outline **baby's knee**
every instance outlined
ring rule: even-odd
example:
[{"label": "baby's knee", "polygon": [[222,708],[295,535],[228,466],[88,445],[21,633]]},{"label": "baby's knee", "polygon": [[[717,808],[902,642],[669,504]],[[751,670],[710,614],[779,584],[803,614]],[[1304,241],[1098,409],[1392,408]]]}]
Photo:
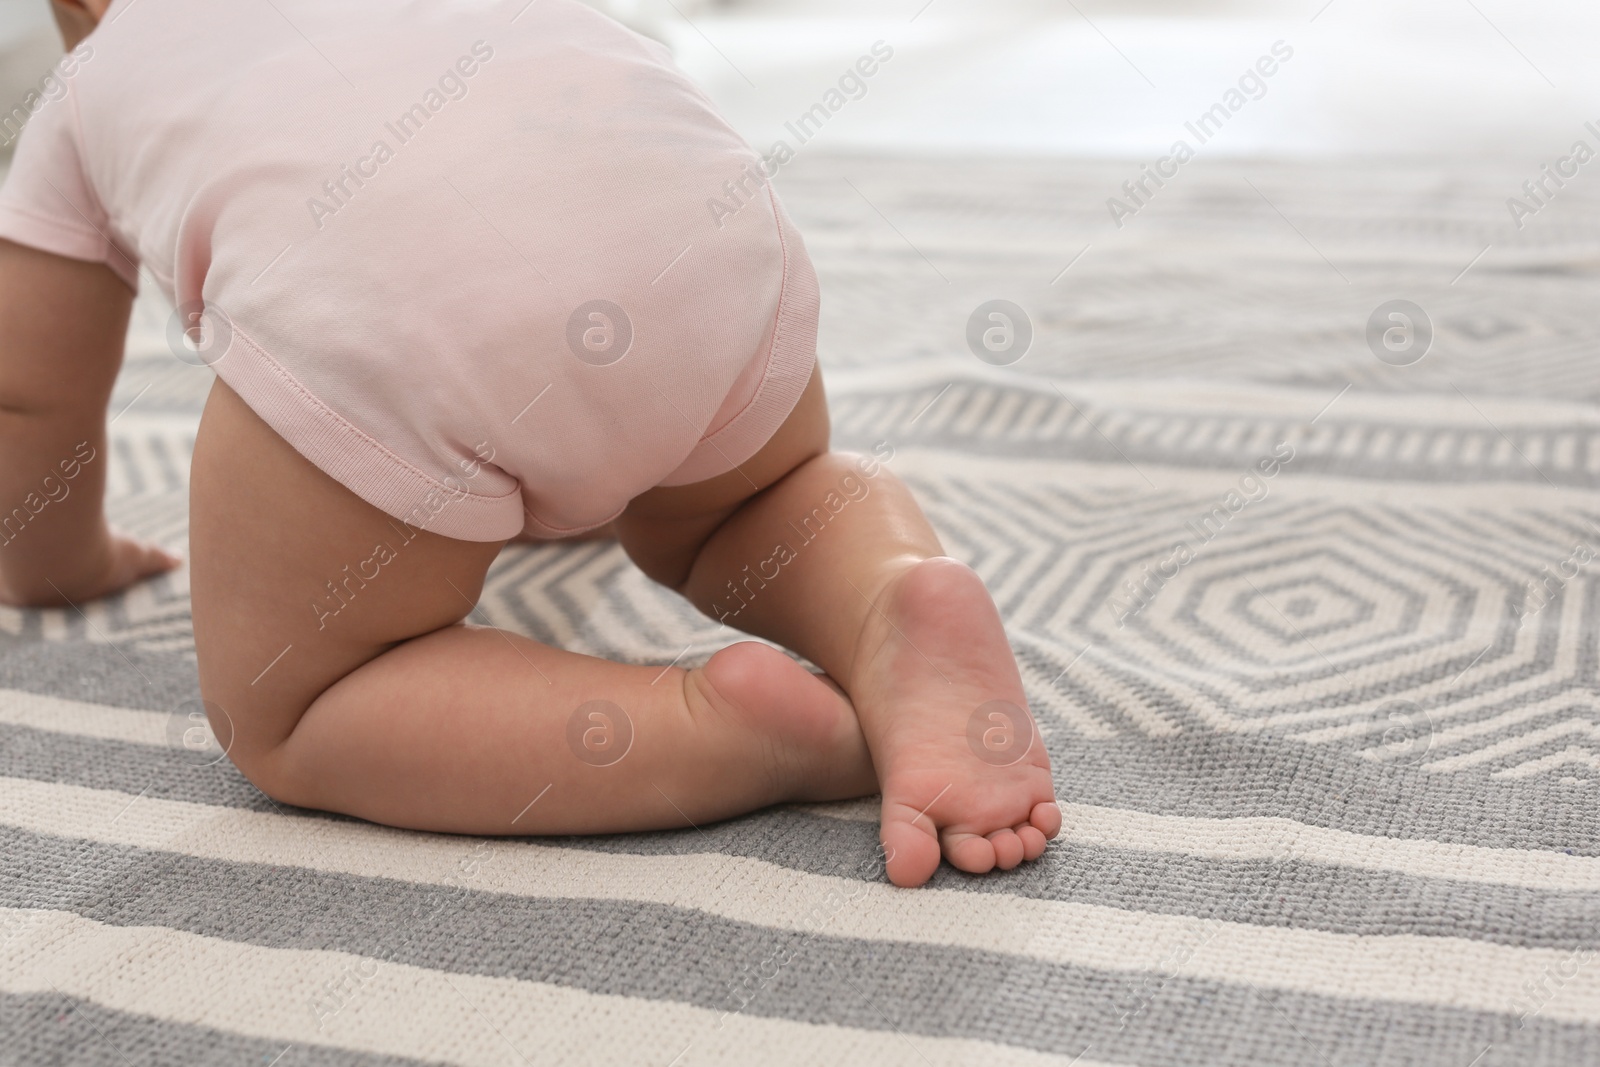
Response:
[{"label": "baby's knee", "polygon": [[201,685],[202,703],[210,734],[207,744],[216,746],[250,783],[275,802],[309,807],[305,780],[297,772],[286,742],[305,710],[267,691],[252,692],[249,678],[229,679],[209,669],[202,656]]},{"label": "baby's knee", "polygon": [[234,743],[227,752],[230,761],[253,786],[276,803],[302,807],[317,807],[308,781],[298,769],[292,753],[285,744],[271,745],[236,735]]},{"label": "baby's knee", "polygon": [[243,745],[229,751],[229,758],[244,777],[258,790],[276,803],[302,807],[317,807],[304,776],[297,772],[292,759],[282,745],[272,748],[256,745]]}]

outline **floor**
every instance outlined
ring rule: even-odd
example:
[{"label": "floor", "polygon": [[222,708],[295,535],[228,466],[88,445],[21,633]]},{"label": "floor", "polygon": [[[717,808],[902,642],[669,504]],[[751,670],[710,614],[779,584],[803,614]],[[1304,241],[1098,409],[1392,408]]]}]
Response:
[{"label": "floor", "polygon": [[[1496,172],[1420,162],[1387,166],[1201,161],[1117,231],[1097,203],[1128,169],[1121,163],[922,160],[808,152],[778,179],[823,280],[823,359],[840,446],[887,445],[953,554],[973,562],[1000,603],[1068,818],[1064,836],[1037,865],[980,879],[943,869],[928,890],[895,891],[875,866],[873,802],[786,808],[677,832],[563,840],[482,840],[404,833],[272,805],[193,732],[195,684],[185,571],[77,611],[0,611],[0,852],[0,1029],[16,1064],[513,1065],[555,1063],[989,1065],[1577,1067],[1599,1061],[1600,713],[1596,706],[1600,531],[1600,380],[1594,376],[1596,197],[1574,188],[1570,215],[1507,233]],[[727,636],[600,544],[509,548],[493,567],[475,618],[586,652],[652,663],[702,661]],[[194,419],[211,374],[166,352],[165,309],[142,302],[114,403],[109,509],[118,524],[181,548]],[[968,340],[982,302],[1006,298],[1026,349]],[[1412,301],[1410,342],[1383,343],[1394,299]]]}]

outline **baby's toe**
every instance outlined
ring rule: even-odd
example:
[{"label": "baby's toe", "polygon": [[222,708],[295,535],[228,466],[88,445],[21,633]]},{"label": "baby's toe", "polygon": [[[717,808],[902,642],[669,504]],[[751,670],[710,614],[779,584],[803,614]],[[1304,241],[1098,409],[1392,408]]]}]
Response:
[{"label": "baby's toe", "polygon": [[891,882],[900,887],[919,887],[932,876],[940,861],[940,845],[933,832],[918,825],[910,818],[916,814],[913,808],[903,815],[897,812],[891,813],[887,804],[880,830],[880,838],[885,854],[885,870]]},{"label": "baby's toe", "polygon": [[1036,804],[1031,811],[1029,822],[1047,839],[1053,839],[1058,835],[1062,824],[1062,816],[1059,806],[1053,801]]},{"label": "baby's toe", "polygon": [[995,846],[986,838],[977,834],[961,832],[946,832],[941,835],[944,856],[953,866],[968,873],[977,874],[987,873],[996,866]]},{"label": "baby's toe", "polygon": [[986,837],[994,849],[995,865],[1002,870],[1011,870],[1022,862],[1025,852],[1025,846],[1016,833],[1009,827],[991,833]]},{"label": "baby's toe", "polygon": [[1015,828],[1016,835],[1023,847],[1023,859],[1030,861],[1035,860],[1045,852],[1047,845],[1047,840],[1042,832],[1030,823],[1024,823]]}]

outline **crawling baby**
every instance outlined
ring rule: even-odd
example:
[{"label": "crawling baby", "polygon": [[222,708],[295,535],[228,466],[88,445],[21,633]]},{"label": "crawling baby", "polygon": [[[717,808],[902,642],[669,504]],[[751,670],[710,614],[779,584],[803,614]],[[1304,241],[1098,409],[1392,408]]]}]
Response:
[{"label": "crawling baby", "polygon": [[[776,804],[882,794],[881,834],[888,877],[902,887],[924,884],[942,859],[976,874],[1038,858],[1061,826],[1049,768],[997,610],[975,572],[949,556],[884,454],[834,453],[815,346],[820,294],[804,245],[750,150],[658,46],[573,0],[272,1],[53,0],[68,49],[47,98],[33,101],[0,202],[0,502],[5,508],[0,597],[15,605],[78,605],[179,565],[176,556],[110,530],[102,505],[108,410],[136,286],[151,283],[173,299],[175,349],[216,372],[191,460],[190,571],[200,685],[211,726],[244,776],[275,800],[420,830],[492,835],[619,832],[696,825]],[[734,642],[694,669],[613,663],[467,622],[495,556],[509,540],[561,538],[610,531],[637,567],[721,622],[795,651],[826,672],[819,677],[768,643]],[[73,465],[72,491],[34,510],[37,482]]]}]

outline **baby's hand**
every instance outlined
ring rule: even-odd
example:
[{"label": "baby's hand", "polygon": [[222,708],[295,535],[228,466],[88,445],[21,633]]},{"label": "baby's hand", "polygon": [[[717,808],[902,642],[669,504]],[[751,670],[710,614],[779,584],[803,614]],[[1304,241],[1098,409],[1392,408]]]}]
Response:
[{"label": "baby's hand", "polygon": [[86,562],[83,572],[77,575],[56,577],[11,575],[0,573],[0,604],[21,607],[63,606],[69,603],[77,604],[116,593],[144,579],[173,570],[181,564],[181,558],[156,545],[108,531],[102,549]]}]

